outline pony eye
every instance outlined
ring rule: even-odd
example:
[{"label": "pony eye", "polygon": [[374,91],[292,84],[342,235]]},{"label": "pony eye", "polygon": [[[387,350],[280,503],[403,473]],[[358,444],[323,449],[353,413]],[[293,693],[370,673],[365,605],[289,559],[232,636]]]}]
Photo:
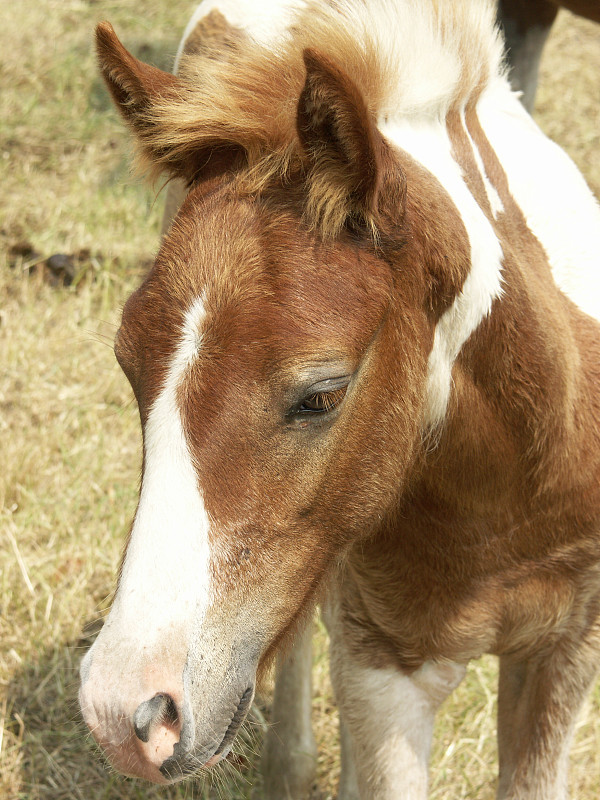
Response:
[{"label": "pony eye", "polygon": [[303,412],[316,413],[322,413],[331,411],[337,407],[343,399],[348,388],[345,386],[331,391],[323,391],[317,392],[305,398],[298,410],[301,414]]}]

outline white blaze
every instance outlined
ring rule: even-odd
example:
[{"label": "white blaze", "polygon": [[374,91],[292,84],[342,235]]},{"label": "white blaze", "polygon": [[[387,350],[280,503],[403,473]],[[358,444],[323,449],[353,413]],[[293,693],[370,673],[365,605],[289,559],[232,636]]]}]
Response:
[{"label": "white blaze", "polygon": [[119,626],[127,626],[129,638],[134,637],[146,642],[177,621],[187,625],[200,623],[210,603],[208,517],[198,485],[197,477],[183,429],[177,393],[186,371],[193,362],[200,346],[200,327],[205,314],[203,301],[199,297],[186,313],[178,346],[173,356],[164,384],[149,413],[144,432],[145,448],[145,465],[139,503],[123,567],[122,576],[111,616],[116,615]]}]

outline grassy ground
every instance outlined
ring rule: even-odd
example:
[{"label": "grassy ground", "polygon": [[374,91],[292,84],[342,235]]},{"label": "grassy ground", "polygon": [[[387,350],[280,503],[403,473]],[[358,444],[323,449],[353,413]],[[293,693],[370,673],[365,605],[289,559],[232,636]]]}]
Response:
[{"label": "grassy ground", "polygon": [[[0,5],[0,365],[0,800],[125,800],[129,798],[260,798],[252,751],[258,748],[261,724],[258,716],[248,754],[240,756],[214,790],[195,782],[170,790],[157,790],[112,774],[94,752],[79,720],[76,701],[78,663],[108,604],[124,534],[135,506],[140,457],[137,413],[125,381],[115,363],[111,346],[121,304],[137,282],[156,246],[162,201],[129,176],[128,141],[95,72],[90,35],[95,21],[108,17],[133,51],[160,66],[168,66],[193,3],[188,0],[113,0],[21,0]],[[600,29],[562,14],[545,57],[539,101],[539,123],[567,148],[600,196],[598,81],[600,70]],[[495,662],[488,658],[471,666],[467,679],[441,713],[433,758],[432,797],[438,800],[492,800],[495,785],[494,700]],[[320,790],[323,800],[335,796],[338,763],[333,705],[327,674],[326,639],[320,630],[315,659],[315,724],[320,746]],[[597,688],[582,719],[573,752],[573,797],[600,797],[600,692]],[[43,266],[48,256],[65,253],[74,281],[69,288],[60,286],[63,272]]]}]

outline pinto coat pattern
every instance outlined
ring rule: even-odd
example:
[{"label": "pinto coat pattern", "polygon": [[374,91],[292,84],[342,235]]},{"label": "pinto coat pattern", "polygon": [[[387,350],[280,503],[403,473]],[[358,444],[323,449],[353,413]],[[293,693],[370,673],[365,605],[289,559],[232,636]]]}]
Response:
[{"label": "pinto coat pattern", "polygon": [[114,350],[136,394],[145,441],[141,491],[110,616],[82,665],[81,707],[88,725],[118,770],[159,782],[174,781],[223,759],[246,714],[260,676],[278,650],[299,632],[326,585],[332,673],[346,743],[343,799],[424,799],[435,710],[461,679],[468,661],[488,652],[500,656],[498,797],[504,800],[562,800],[567,797],[568,746],[578,709],[597,671],[600,654],[600,362],[600,211],[574,165],[535,126],[506,84],[493,7],[478,0],[275,4],[256,14],[248,2],[203,2],[188,31],[176,76],[168,75],[131,57],[105,22],[96,31],[101,70],[120,112],[135,133],[141,167],[186,183],[187,193],[149,274],[124,308]]}]

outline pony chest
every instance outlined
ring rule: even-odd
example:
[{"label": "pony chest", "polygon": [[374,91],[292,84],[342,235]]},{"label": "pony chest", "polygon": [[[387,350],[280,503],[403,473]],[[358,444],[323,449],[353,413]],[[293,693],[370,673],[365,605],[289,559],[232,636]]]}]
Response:
[{"label": "pony chest", "polygon": [[519,547],[503,538],[495,542],[467,542],[461,547],[444,546],[431,532],[421,530],[416,538],[406,536],[404,543],[387,538],[386,543],[363,548],[350,562],[343,579],[343,592],[353,637],[362,648],[364,635],[368,638],[371,653],[378,647],[387,659],[409,670],[419,667],[424,661],[440,659],[462,662],[486,653],[529,655],[553,642],[583,634],[588,621],[600,610],[600,544],[595,536],[576,544],[562,545],[539,552],[519,553]]}]

